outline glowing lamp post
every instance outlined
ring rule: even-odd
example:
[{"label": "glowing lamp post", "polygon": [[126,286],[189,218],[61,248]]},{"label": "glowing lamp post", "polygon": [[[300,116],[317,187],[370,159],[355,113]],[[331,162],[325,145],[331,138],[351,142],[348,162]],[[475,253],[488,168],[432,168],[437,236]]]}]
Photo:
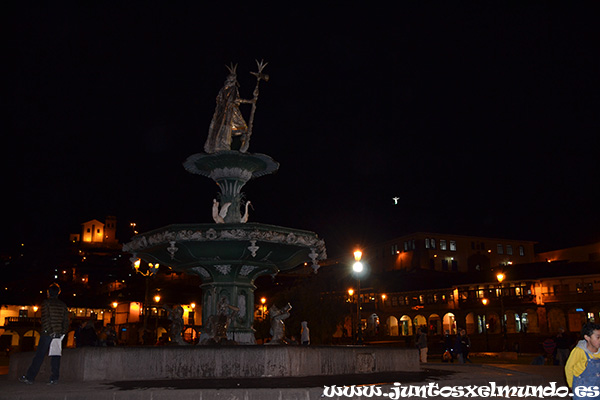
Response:
[{"label": "glowing lamp post", "polygon": [[135,271],[145,277],[146,277],[145,290],[145,296],[143,308],[142,307],[144,320],[143,321],[143,334],[145,334],[147,327],[147,316],[149,300],[149,278],[153,276],[158,272],[159,268],[159,263],[155,264],[149,263],[146,271],[140,269],[141,264],[141,260],[134,255],[130,260]]},{"label": "glowing lamp post", "polygon": [[37,312],[39,308],[36,304],[35,306],[33,306],[34,315],[33,322],[33,329],[34,345],[35,343],[35,338],[36,324]]},{"label": "glowing lamp post", "polygon": [[363,342],[362,328],[361,319],[361,299],[360,295],[361,289],[360,278],[364,270],[364,266],[360,261],[362,257],[362,253],[359,249],[354,252],[355,263],[353,265],[353,270],[355,275],[357,279],[357,342],[360,346]]},{"label": "glowing lamp post", "polygon": [[118,305],[118,303],[119,302],[115,301],[111,303],[112,310],[112,314],[111,323],[114,324],[116,323],[116,309]]},{"label": "glowing lamp post", "polygon": [[260,308],[260,314],[263,320],[265,319],[266,309],[266,300],[268,300],[264,297],[263,296],[260,300],[261,305]]},{"label": "glowing lamp post", "polygon": [[498,273],[496,277],[499,283],[500,294],[501,312],[501,325],[503,340],[502,351],[506,351],[506,340],[507,342],[506,333],[506,328],[504,312],[503,297],[502,283],[506,276],[502,273]]},{"label": "glowing lamp post", "polygon": [[159,316],[158,309],[158,303],[160,302],[161,298],[161,296],[157,294],[153,298],[156,304],[156,308],[155,325],[155,329],[156,339],[157,341],[160,339],[158,335],[158,320]]},{"label": "glowing lamp post", "polygon": [[[489,351],[488,329],[487,310],[488,309],[485,309],[484,314],[484,322],[483,327],[485,332],[486,344],[486,352],[490,352]],[[482,300],[482,304],[486,307],[489,302],[489,300],[487,298],[483,298]]]}]

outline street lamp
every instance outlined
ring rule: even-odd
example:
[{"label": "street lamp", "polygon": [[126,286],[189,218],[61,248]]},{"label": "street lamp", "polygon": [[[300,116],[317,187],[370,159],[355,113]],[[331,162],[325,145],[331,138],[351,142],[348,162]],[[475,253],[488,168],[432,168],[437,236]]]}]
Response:
[{"label": "street lamp", "polygon": [[[483,325],[485,333],[486,343],[486,352],[490,352],[489,351],[488,329],[487,309],[488,308],[484,308],[484,323]],[[482,304],[486,307],[489,301],[486,297],[482,299]]]},{"label": "street lamp", "polygon": [[496,275],[496,277],[499,283],[500,294],[501,310],[501,326],[503,338],[503,342],[502,351],[506,351],[506,340],[507,342],[506,333],[506,326],[504,313],[503,296],[502,283],[505,278],[505,274],[501,272]]},{"label": "street lamp", "polygon": [[156,306],[155,326],[155,330],[156,340],[157,341],[160,339],[158,335],[158,320],[159,316],[158,311],[158,303],[160,302],[161,298],[162,297],[158,294],[157,293],[154,297],[154,301],[157,303]]},{"label": "street lamp", "polygon": [[363,341],[361,318],[361,293],[360,277],[364,270],[364,266],[360,261],[362,257],[362,253],[359,249],[354,252],[355,263],[353,265],[353,270],[355,275],[357,279],[357,344],[362,345]]},{"label": "street lamp", "polygon": [[116,309],[118,305],[118,303],[119,302],[115,301],[111,304],[113,311],[112,309],[112,314],[111,323],[114,324],[116,323]]},{"label": "street lamp", "polygon": [[35,305],[33,307],[34,314],[33,323],[33,330],[34,344],[35,346],[35,342],[36,324],[37,312],[39,308],[37,307],[39,306]]},{"label": "street lamp", "polygon": [[267,300],[265,297],[261,297],[260,301],[261,303],[260,310],[260,314],[263,320],[265,319],[266,309],[266,305],[265,305]]},{"label": "street lamp", "polygon": [[135,271],[145,277],[146,277],[145,288],[145,295],[143,309],[142,307],[144,320],[143,321],[143,332],[142,337],[144,337],[146,332],[147,326],[147,317],[149,301],[149,278],[154,276],[158,272],[159,268],[159,263],[155,264],[149,263],[146,271],[140,269],[141,263],[141,259],[134,255],[130,260]]}]

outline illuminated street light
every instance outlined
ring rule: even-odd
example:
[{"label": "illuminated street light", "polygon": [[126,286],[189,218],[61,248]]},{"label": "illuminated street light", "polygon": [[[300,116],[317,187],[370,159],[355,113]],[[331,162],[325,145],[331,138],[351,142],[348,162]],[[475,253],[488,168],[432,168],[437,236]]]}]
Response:
[{"label": "illuminated street light", "polygon": [[496,277],[499,283],[500,296],[501,308],[501,324],[503,339],[502,351],[506,351],[506,345],[507,339],[506,334],[507,336],[506,328],[504,312],[503,296],[503,292],[502,283],[503,282],[505,278],[505,274],[501,272],[496,275]]},{"label": "illuminated street light", "polygon": [[357,262],[361,260],[362,256],[362,251],[360,250],[355,250],[354,253],[355,261],[357,261]]},{"label": "illuminated street light", "polygon": [[149,299],[149,278],[154,276],[159,270],[160,265],[158,263],[156,264],[148,263],[145,271],[141,269],[141,259],[134,256],[129,259],[132,262],[132,266],[135,271],[146,278],[145,289],[145,295],[143,307],[143,332],[146,332],[147,324],[147,318]]},{"label": "illuminated street light", "polygon": [[[488,323],[487,312],[487,308],[485,308],[484,315],[484,322],[483,327],[485,332],[486,344],[486,352],[489,352],[489,348],[488,331]],[[487,298],[482,298],[482,303],[485,307],[490,302]]]},{"label": "illuminated street light", "polygon": [[505,275],[501,272],[500,274],[499,272],[496,276],[499,283],[503,283],[501,282],[505,279]]},{"label": "illuminated street light", "polygon": [[260,316],[260,317],[264,319],[267,310],[266,303],[267,299],[265,297],[261,297],[260,301],[261,305],[259,306]]},{"label": "illuminated street light", "polygon": [[159,317],[158,312],[158,303],[160,302],[161,298],[162,297],[158,294],[156,294],[153,299],[157,303],[155,321],[155,333],[156,337],[155,340],[159,341],[158,330],[158,321]]},{"label": "illuminated street light", "polygon": [[358,249],[353,252],[355,261],[352,268],[357,279],[357,338],[356,343],[360,345],[363,343],[362,327],[361,320],[361,299],[360,297],[361,293],[361,289],[360,278],[364,270],[364,265],[360,261],[362,258],[362,251]]}]

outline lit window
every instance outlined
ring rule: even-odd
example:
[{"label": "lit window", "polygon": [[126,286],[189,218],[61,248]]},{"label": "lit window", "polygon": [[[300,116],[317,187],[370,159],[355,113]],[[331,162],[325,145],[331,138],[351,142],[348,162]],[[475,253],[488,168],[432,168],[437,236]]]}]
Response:
[{"label": "lit window", "polygon": [[425,248],[428,249],[430,248],[430,240],[431,239],[427,238],[425,240]]},{"label": "lit window", "polygon": [[440,240],[440,249],[443,250],[447,250],[447,247],[446,240]]},{"label": "lit window", "polygon": [[504,254],[503,249],[503,245],[501,244],[497,244],[497,254]]},{"label": "lit window", "polygon": [[454,251],[458,250],[456,248],[456,241],[451,240],[450,243],[450,251]]},{"label": "lit window", "polygon": [[431,248],[435,249],[436,247],[436,240],[433,238],[431,238]]},{"label": "lit window", "polygon": [[519,248],[519,254],[520,256],[524,256],[525,254],[524,250],[524,246],[520,245]]},{"label": "lit window", "polygon": [[512,245],[508,244],[507,246],[506,244],[506,253],[507,255],[511,255],[513,254]]}]

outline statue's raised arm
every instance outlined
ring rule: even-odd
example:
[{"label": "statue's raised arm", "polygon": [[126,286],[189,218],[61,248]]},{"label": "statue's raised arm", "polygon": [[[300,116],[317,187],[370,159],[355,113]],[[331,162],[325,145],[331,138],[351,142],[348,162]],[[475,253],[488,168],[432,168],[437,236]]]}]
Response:
[{"label": "statue's raised arm", "polygon": [[[268,81],[269,77],[261,72],[267,64],[267,63],[257,61],[258,72],[252,72],[257,78],[257,83],[253,93],[253,99],[247,100],[240,98],[236,71],[237,65],[228,66],[229,74],[226,79],[224,86],[219,92],[216,99],[216,107],[210,124],[208,136],[204,146],[205,152],[209,154],[228,150],[238,150],[243,153],[247,152],[249,145],[255,111],[259,92],[258,88],[260,80]],[[238,106],[243,103],[252,104],[252,108],[248,125],[244,119]]]}]

